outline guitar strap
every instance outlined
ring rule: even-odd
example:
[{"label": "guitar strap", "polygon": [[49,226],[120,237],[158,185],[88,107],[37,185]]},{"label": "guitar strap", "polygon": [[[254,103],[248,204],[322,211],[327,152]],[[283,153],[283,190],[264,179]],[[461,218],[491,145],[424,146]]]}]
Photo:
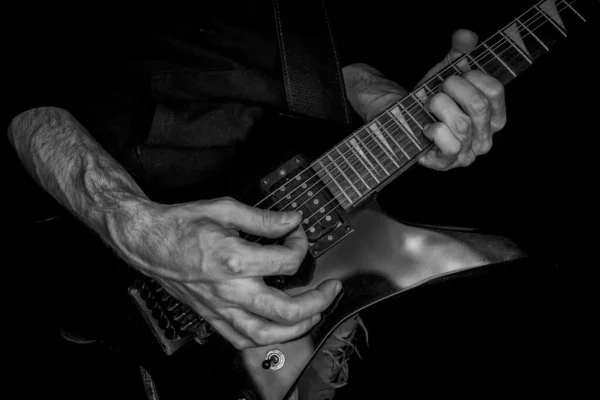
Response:
[{"label": "guitar strap", "polygon": [[345,91],[340,62],[334,40],[326,7],[324,0],[297,1],[293,0],[273,0],[278,40],[288,107],[292,112],[313,117],[351,124],[351,115]]}]

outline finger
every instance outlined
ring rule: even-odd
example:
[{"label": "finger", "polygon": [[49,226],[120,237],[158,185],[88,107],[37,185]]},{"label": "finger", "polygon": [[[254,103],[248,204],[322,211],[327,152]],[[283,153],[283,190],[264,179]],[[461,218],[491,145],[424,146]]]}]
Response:
[{"label": "finger", "polygon": [[211,310],[200,303],[196,302],[195,310],[200,315],[223,337],[228,341],[236,348],[240,350],[250,348],[257,347],[258,344],[235,329],[231,324]]},{"label": "finger", "polygon": [[230,308],[225,312],[231,326],[243,335],[259,346],[264,346],[279,343],[284,343],[297,338],[307,332],[320,321],[321,316],[318,314],[308,318],[293,325],[287,326],[281,325],[261,318],[241,309],[235,308]]},{"label": "finger", "polygon": [[264,210],[249,206],[230,198],[224,198],[214,201],[211,205],[211,215],[216,218],[221,222],[229,225],[250,234],[261,236],[268,238],[277,238],[284,235],[293,229],[301,222],[302,218],[300,214],[296,212],[280,212]]},{"label": "finger", "polygon": [[465,114],[457,104],[445,93],[438,93],[429,99],[427,106],[428,110],[439,119],[439,120],[447,125],[452,133],[461,143],[462,152],[470,146],[471,138],[471,122],[469,116]]},{"label": "finger", "polygon": [[217,259],[226,267],[230,276],[241,278],[287,274],[294,274],[306,255],[308,243],[303,227],[298,227],[285,238],[283,245],[261,245],[236,237],[228,238],[222,241],[215,251]]},{"label": "finger", "polygon": [[507,121],[504,87],[500,81],[489,75],[481,71],[476,70],[463,73],[463,78],[467,80],[482,92],[483,92],[490,102],[491,112],[490,120],[491,124],[491,132],[492,134],[503,128]]},{"label": "finger", "polygon": [[469,81],[462,77],[456,76],[451,76],[445,80],[442,86],[442,91],[451,97],[471,119],[472,146],[478,155],[487,151],[491,146],[491,107],[490,102],[485,94]]},{"label": "finger", "polygon": [[436,147],[428,151],[420,160],[422,164],[428,167],[439,170],[443,170],[448,168],[457,161],[462,146],[460,140],[453,135],[450,129],[445,123],[439,122],[427,125],[425,128],[423,134],[435,143]]},{"label": "finger", "polygon": [[478,40],[477,35],[472,31],[464,29],[461,29],[454,32],[452,36],[451,47],[449,52],[442,61],[438,63],[432,68],[428,72],[420,82],[419,84],[436,74],[463,55],[471,51],[476,47]]},{"label": "finger", "polygon": [[246,283],[244,296],[239,296],[238,299],[230,299],[230,301],[255,314],[283,325],[293,325],[322,312],[329,307],[336,297],[341,289],[341,283],[337,280],[327,280],[318,285],[316,288],[291,296],[282,291],[269,287],[264,284],[257,282],[251,289]]}]

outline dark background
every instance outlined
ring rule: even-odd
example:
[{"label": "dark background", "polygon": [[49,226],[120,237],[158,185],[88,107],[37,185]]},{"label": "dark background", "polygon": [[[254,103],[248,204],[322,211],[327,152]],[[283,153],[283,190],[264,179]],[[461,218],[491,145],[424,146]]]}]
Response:
[{"label": "dark background", "polygon": [[[363,314],[370,332],[370,349],[361,346],[364,361],[352,360],[350,384],[339,397],[391,390],[399,395],[411,391],[463,394],[514,393],[524,390],[534,393],[568,390],[577,382],[578,363],[570,356],[572,342],[581,325],[574,311],[583,305],[565,295],[566,275],[588,267],[575,259],[585,259],[591,250],[582,244],[593,209],[594,162],[597,151],[592,142],[597,132],[597,106],[593,56],[597,46],[597,23],[560,45],[507,87],[508,126],[494,137],[494,149],[468,168],[439,173],[418,166],[408,171],[381,195],[384,208],[401,218],[416,218],[406,210],[419,210],[419,221],[443,224],[474,225],[507,233],[535,255],[533,261],[481,277],[420,290]],[[6,318],[9,341],[18,343],[9,362],[16,388],[27,398],[34,394],[59,395],[63,398],[125,397],[125,393],[141,393],[136,368],[99,347],[74,345],[60,340],[53,318],[52,292],[42,278],[61,265],[46,263],[33,222],[54,215],[54,203],[30,181],[5,141],[5,192],[8,236],[5,249],[10,261],[5,278],[10,307]],[[34,98],[52,90],[83,90],[66,86],[93,73],[97,60],[116,39],[122,47],[134,46],[150,20],[142,6],[106,2],[77,4],[53,3],[46,6],[17,6],[9,13],[13,28],[5,38],[7,51],[4,126]],[[483,39],[524,8],[523,2],[387,2],[374,0],[359,5],[335,4],[332,11],[342,52],[350,59],[361,57],[409,89],[448,51],[451,34],[457,28],[473,29]],[[89,254],[81,254],[82,268],[100,268]]]}]

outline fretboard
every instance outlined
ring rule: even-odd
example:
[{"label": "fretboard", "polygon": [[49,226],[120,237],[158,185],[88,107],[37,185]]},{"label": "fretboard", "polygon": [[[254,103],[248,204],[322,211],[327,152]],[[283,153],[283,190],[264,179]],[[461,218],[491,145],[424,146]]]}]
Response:
[{"label": "fretboard", "polygon": [[583,23],[598,10],[598,0],[545,0],[536,4],[472,50],[422,84],[406,97],[389,108],[369,123],[360,128],[313,163],[313,167],[343,208],[348,210],[375,191],[417,160],[433,143],[423,135],[424,126],[437,120],[424,108],[428,98],[438,92],[439,85],[449,76],[461,74],[469,70],[481,70],[501,81],[505,85],[524,71],[536,60],[547,52],[560,40],[567,37],[567,33]]}]

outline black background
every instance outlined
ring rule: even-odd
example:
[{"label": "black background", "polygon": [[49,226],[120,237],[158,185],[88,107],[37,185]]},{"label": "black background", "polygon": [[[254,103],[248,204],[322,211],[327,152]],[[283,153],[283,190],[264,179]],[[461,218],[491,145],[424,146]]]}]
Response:
[{"label": "black background", "polygon": [[[536,255],[535,261],[487,276],[420,290],[396,302],[363,313],[370,333],[370,349],[361,346],[364,361],[352,360],[350,385],[340,393],[340,398],[391,391],[396,398],[407,392],[463,394],[469,392],[484,396],[501,391],[509,395],[525,390],[534,393],[572,389],[578,365],[570,355],[581,322],[573,311],[582,306],[564,293],[568,274],[590,268],[574,260],[586,258],[591,249],[583,245],[593,208],[594,167],[597,106],[593,55],[598,46],[597,27],[590,25],[587,30],[572,36],[507,87],[508,125],[494,137],[494,149],[468,168],[439,173],[417,166],[403,175],[380,196],[385,209],[405,220],[415,217],[406,213],[418,210],[418,220],[432,223],[485,226],[511,234]],[[123,397],[126,392],[141,394],[135,367],[100,349],[62,343],[52,320],[52,293],[40,277],[61,266],[45,264],[32,222],[53,215],[53,202],[30,181],[5,140],[5,196],[8,215],[6,253],[10,262],[4,277],[11,311],[7,317],[9,340],[19,344],[10,363],[17,389],[26,397],[35,394],[60,395],[64,398]],[[61,90],[62,81],[75,82],[93,71],[96,59],[117,39],[125,47],[133,44],[150,20],[142,5],[103,2],[14,7],[10,13],[11,27],[5,36],[8,72],[5,76],[5,125],[34,98],[52,90]],[[348,59],[363,58],[409,89],[449,49],[451,32],[459,28],[473,29],[483,39],[524,8],[523,2],[387,2],[374,0],[361,4],[335,3],[332,11],[341,48]],[[83,254],[81,268],[101,268]]]}]

